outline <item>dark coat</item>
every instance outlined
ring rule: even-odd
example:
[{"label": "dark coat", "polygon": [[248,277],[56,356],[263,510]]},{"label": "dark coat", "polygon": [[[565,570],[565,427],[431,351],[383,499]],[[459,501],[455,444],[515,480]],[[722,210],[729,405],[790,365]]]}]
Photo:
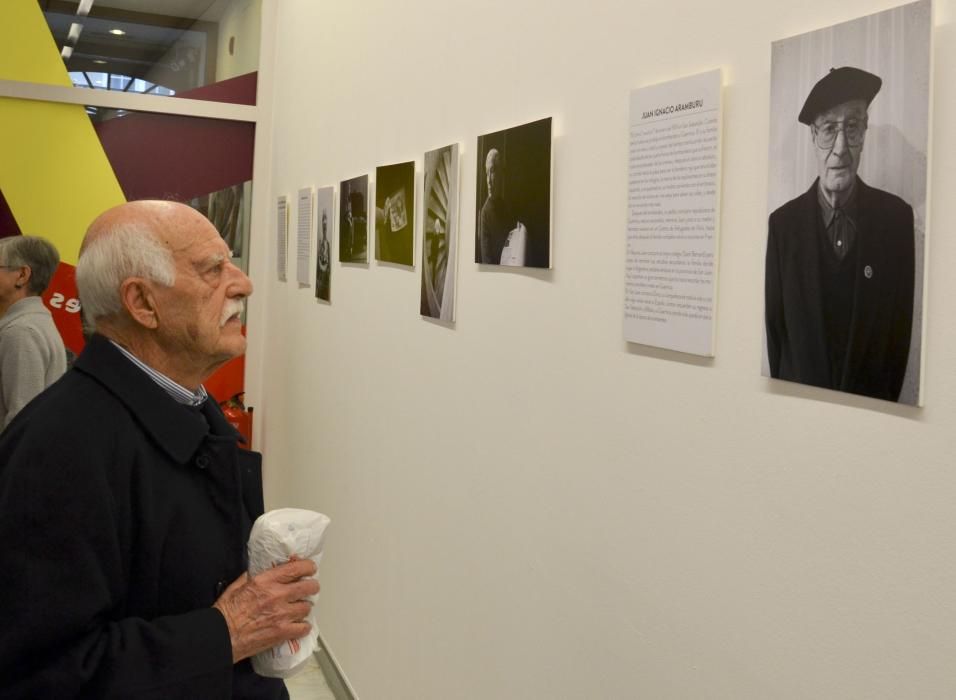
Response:
[{"label": "dark coat", "polygon": [[765,293],[767,344],[771,376],[778,378],[896,401],[905,375],[911,337],[914,291],[914,221],[912,208],[896,195],[867,186],[858,178],[858,213],[853,290],[849,290],[851,305],[849,333],[842,373],[832,373],[826,329],[828,302],[822,293],[822,216],[817,194],[818,180],[804,194],[784,204],[770,215],[766,262]]},{"label": "dark coat", "polygon": [[237,448],[237,435],[211,399],[201,410],[180,405],[105,339],[96,335],[67,374],[23,410],[0,438],[0,679],[2,698],[287,698],[283,682],[254,675],[248,660],[232,665],[230,639],[223,615],[211,606],[223,589],[246,569],[246,542],[252,521],[262,510],[260,455]]},{"label": "dark coat", "polygon": [[476,263],[500,265],[502,252],[510,232],[517,224],[516,218],[509,204],[503,199],[499,197],[488,197],[479,211],[476,253]]}]

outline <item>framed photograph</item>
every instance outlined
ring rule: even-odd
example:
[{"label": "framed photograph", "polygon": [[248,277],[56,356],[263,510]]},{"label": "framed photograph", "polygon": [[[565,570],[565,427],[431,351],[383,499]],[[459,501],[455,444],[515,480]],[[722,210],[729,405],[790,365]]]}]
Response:
[{"label": "framed photograph", "polygon": [[421,301],[420,306],[421,315],[445,321],[453,322],[455,318],[455,295],[459,218],[459,144],[455,144],[427,152],[424,157],[424,198]]},{"label": "framed photograph", "polygon": [[913,405],[920,404],[924,252],[926,227],[931,24],[930,0],[921,1],[773,43],[771,77],[771,126],[767,248],[766,252],[764,374],[770,377]]},{"label": "framed photograph", "polygon": [[414,219],[415,165],[413,161],[376,168],[375,238],[376,260],[404,265],[413,266],[414,244]]},{"label": "framed photograph", "polygon": [[315,292],[316,298],[330,302],[332,237],[334,229],[333,217],[334,191],[333,187],[318,188],[315,193],[316,232],[316,269]]},{"label": "framed photograph", "polygon": [[339,234],[339,261],[347,263],[368,263],[368,205],[367,201],[368,185],[368,175],[363,175],[340,183]]},{"label": "framed photograph", "polygon": [[542,268],[551,268],[551,170],[552,118],[545,119],[480,136],[477,149],[476,220],[475,262],[484,264]]}]

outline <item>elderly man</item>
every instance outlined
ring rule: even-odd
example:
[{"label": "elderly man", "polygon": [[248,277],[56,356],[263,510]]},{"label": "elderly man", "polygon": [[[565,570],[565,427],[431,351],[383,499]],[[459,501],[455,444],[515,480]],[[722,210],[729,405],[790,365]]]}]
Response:
[{"label": "elderly man", "polygon": [[879,77],[851,66],[833,69],[813,87],[797,119],[808,126],[819,174],[807,192],[783,205],[770,215],[765,284],[767,347],[771,377],[897,401],[906,370],[910,342],[914,291],[914,221],[912,208],[897,196],[868,186],[857,175],[868,124],[868,107],[883,83]]},{"label": "elderly man", "polygon": [[39,297],[47,288],[59,264],[59,254],[55,247],[43,238],[30,236],[13,236],[0,240],[0,432],[26,404],[66,372],[67,367],[65,346],[49,312]]},{"label": "elderly man", "polygon": [[309,634],[307,597],[319,591],[313,562],[295,559],[252,578],[245,575],[247,536],[262,507],[259,455],[238,448],[237,434],[202,387],[203,380],[226,361],[245,351],[240,315],[253,285],[231,262],[229,250],[213,226],[190,207],[170,202],[133,202],[108,211],[95,220],[86,234],[76,272],[86,322],[96,330],[72,370],[24,410],[0,439],[0,596],[5,604],[0,631],[0,687],[5,698],[288,698],[283,681],[256,676],[247,658],[274,645]]},{"label": "elderly man", "polygon": [[327,235],[328,221],[327,211],[323,207],[321,215],[321,238],[317,243],[316,297],[326,301],[330,301],[331,248]]},{"label": "elderly man", "polygon": [[496,148],[491,148],[486,155],[485,166],[485,177],[488,195],[479,213],[477,237],[476,262],[487,264],[520,266],[524,264],[527,230],[516,218],[511,207],[502,196],[506,166],[504,157]]}]

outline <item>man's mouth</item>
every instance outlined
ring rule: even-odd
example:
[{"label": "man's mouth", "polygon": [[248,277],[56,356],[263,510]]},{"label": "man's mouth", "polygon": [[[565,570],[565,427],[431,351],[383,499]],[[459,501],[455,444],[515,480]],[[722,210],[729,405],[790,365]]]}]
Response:
[{"label": "man's mouth", "polygon": [[244,306],[240,303],[233,303],[224,310],[224,314],[221,320],[220,327],[223,327],[232,322],[236,322],[241,323],[241,316]]}]

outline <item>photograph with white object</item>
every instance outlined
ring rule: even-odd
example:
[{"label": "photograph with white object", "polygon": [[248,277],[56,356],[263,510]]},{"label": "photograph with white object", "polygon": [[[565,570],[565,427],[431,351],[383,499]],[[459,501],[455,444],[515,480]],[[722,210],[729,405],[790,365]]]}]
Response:
[{"label": "photograph with white object", "polygon": [[376,170],[375,195],[375,256],[377,260],[409,266],[413,266],[414,240],[414,214],[415,162],[410,161],[386,166],[380,166]]},{"label": "photograph with white object", "polygon": [[511,128],[479,136],[477,147],[476,207],[475,216],[475,263],[519,267],[551,268],[551,229],[552,119],[547,118]]}]

